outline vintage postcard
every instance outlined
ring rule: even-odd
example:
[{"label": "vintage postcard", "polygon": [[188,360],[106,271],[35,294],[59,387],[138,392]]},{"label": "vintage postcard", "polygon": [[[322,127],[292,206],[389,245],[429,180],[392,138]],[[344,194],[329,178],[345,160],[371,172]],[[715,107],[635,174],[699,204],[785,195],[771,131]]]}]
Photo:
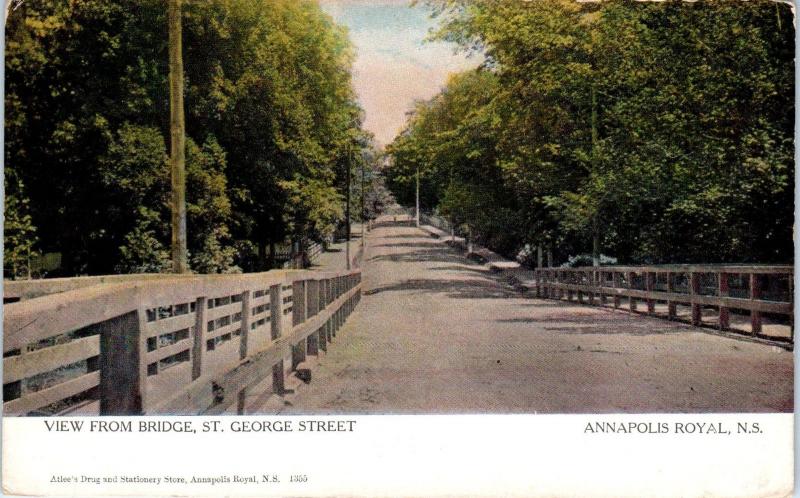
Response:
[{"label": "vintage postcard", "polygon": [[373,0],[5,0],[2,482],[4,494],[50,496],[262,496],[779,497],[794,493],[795,15],[793,4],[771,1]]}]

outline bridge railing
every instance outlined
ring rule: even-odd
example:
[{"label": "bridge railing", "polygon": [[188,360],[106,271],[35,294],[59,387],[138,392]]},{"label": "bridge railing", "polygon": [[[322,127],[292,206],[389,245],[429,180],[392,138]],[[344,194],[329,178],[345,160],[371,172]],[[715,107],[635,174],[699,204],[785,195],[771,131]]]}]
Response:
[{"label": "bridge railing", "polygon": [[[695,325],[710,325],[723,330],[731,330],[749,321],[749,334],[793,342],[793,266],[680,265],[670,266],[558,268],[543,268],[533,271],[537,297],[571,300],[576,297],[578,301],[594,305],[621,307],[623,297],[630,311],[638,311],[641,303],[648,314],[661,315],[671,320],[680,319],[679,306],[688,308],[688,321]],[[765,331],[765,318],[769,318],[769,330]]]},{"label": "bridge railing", "polygon": [[[77,282],[41,283],[52,292],[39,291],[39,296],[4,305],[4,411],[6,415],[51,414],[214,414],[229,410],[235,402],[240,413],[247,388],[272,379],[272,393],[282,395],[286,377],[309,355],[324,349],[360,300],[361,272],[282,271],[242,275],[154,277],[138,279],[118,278],[92,285],[90,279]],[[31,285],[17,294],[37,295]]]}]

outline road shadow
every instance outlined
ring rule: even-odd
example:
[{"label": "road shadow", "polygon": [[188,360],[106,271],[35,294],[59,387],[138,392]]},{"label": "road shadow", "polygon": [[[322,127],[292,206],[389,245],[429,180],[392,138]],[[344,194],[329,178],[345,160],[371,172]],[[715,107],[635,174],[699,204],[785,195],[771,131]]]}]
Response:
[{"label": "road shadow", "polygon": [[398,227],[416,227],[415,220],[401,220],[395,221],[389,220],[387,221],[376,222],[372,225],[373,229],[377,228]]},{"label": "road shadow", "polygon": [[409,242],[393,243],[371,245],[376,248],[431,248],[445,249],[441,243],[424,241],[419,241],[417,242]]},{"label": "road shadow", "polygon": [[422,279],[409,279],[401,282],[368,290],[364,292],[365,297],[387,292],[395,292],[414,291],[420,293],[445,293],[449,298],[462,299],[496,299],[515,298],[520,296],[515,291],[501,287],[496,281],[481,279],[455,280]]},{"label": "road shadow", "polygon": [[451,265],[447,266],[441,266],[427,269],[430,271],[445,272],[443,271],[464,272],[468,272],[480,275],[487,278],[493,278],[498,276],[499,274],[495,273],[488,269],[483,268],[474,266],[462,265]]},{"label": "road shadow", "polygon": [[452,263],[456,263],[463,262],[463,258],[447,252],[439,250],[428,250],[424,251],[420,251],[400,253],[371,256],[368,260],[370,262],[391,262],[402,263],[425,262]]},{"label": "road shadow", "polygon": [[[519,307],[522,308],[550,308],[569,307],[570,305],[569,303],[557,301],[542,301],[534,303],[526,304],[520,304]],[[521,297],[532,299],[537,299],[528,292],[523,292]]]},{"label": "road shadow", "polygon": [[690,327],[677,327],[672,326],[654,327],[652,323],[644,323],[640,320],[621,320],[615,323],[600,323],[596,320],[581,321],[568,318],[549,319],[531,318],[524,317],[520,318],[499,319],[495,322],[504,323],[543,324],[566,323],[585,324],[585,326],[570,326],[562,327],[550,325],[542,327],[545,331],[568,335],[623,335],[640,336],[685,334]]},{"label": "road shadow", "polygon": [[429,238],[422,234],[396,234],[394,235],[387,235],[379,237],[381,239],[412,239]]}]

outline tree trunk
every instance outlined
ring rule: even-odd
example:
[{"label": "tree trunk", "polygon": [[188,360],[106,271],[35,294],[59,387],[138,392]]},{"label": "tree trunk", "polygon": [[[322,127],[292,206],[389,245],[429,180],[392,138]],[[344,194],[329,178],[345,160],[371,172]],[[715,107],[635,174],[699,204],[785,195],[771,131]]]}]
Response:
[{"label": "tree trunk", "polygon": [[185,170],[185,140],[183,94],[183,70],[182,49],[181,0],[169,0],[169,63],[171,151],[170,158],[172,194],[171,200],[172,222],[172,235],[171,246],[173,269],[174,273],[185,273],[189,272],[187,257]]},{"label": "tree trunk", "polygon": [[257,271],[266,271],[270,269],[268,261],[266,252],[267,244],[266,240],[259,240],[257,243]]},{"label": "tree trunk", "polygon": [[268,269],[271,269],[275,267],[276,245],[274,241],[270,241],[269,244],[269,252],[268,265]]}]

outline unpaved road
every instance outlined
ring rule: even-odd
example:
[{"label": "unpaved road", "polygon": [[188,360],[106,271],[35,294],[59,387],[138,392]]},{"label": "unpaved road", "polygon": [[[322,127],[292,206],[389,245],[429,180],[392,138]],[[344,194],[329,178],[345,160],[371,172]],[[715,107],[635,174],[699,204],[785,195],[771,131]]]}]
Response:
[{"label": "unpaved road", "polygon": [[299,390],[284,413],[488,413],[791,412],[793,403],[793,353],[775,347],[711,334],[694,327],[628,313],[520,296],[480,265],[472,264],[441,242],[412,227],[384,224],[370,232],[364,270],[364,295],[362,301],[313,370],[313,382]]}]

